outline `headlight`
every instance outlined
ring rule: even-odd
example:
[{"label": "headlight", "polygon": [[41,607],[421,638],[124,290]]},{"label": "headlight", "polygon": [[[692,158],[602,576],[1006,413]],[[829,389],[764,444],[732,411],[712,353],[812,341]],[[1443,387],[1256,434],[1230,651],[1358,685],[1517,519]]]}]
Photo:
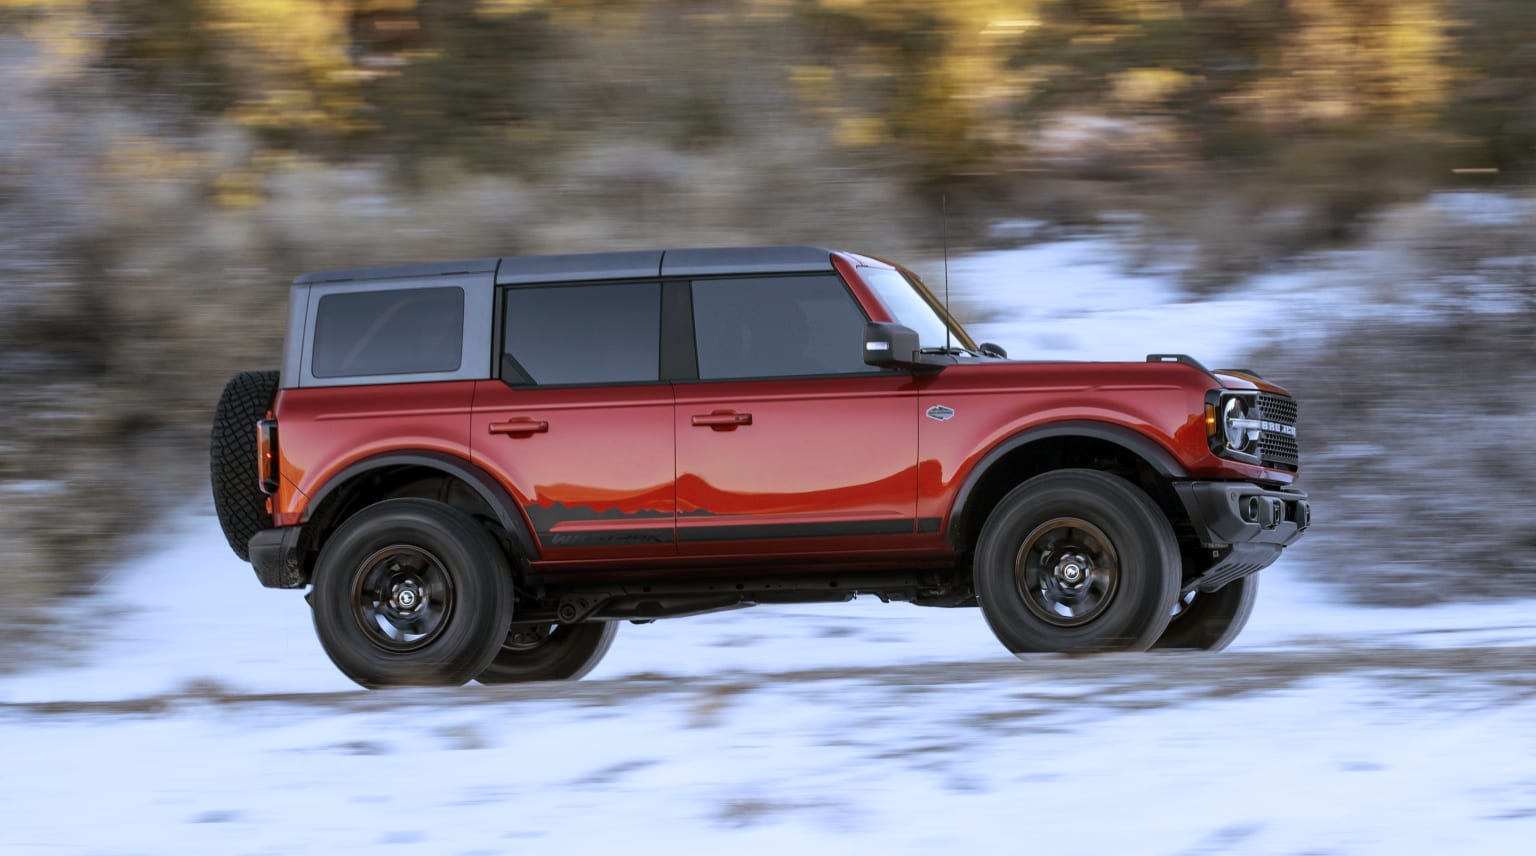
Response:
[{"label": "headlight", "polygon": [[1257,463],[1263,422],[1258,418],[1257,397],[1250,393],[1237,393],[1215,390],[1208,394],[1206,402],[1206,417],[1207,433],[1212,451],[1225,457]]},{"label": "headlight", "polygon": [[1256,419],[1249,418],[1247,406],[1242,398],[1234,396],[1228,398],[1222,407],[1222,424],[1225,443],[1229,450],[1244,454],[1251,454],[1258,444],[1261,422]]}]

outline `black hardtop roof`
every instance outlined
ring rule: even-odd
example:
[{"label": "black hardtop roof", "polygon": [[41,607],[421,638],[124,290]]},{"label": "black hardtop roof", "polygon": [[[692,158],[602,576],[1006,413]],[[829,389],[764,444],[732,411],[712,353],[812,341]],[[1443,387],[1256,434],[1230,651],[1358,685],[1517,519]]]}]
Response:
[{"label": "black hardtop roof", "polygon": [[524,284],[601,279],[813,272],[832,270],[832,249],[807,246],[764,246],[721,248],[694,248],[492,258],[323,271],[303,274],[295,279],[295,285],[335,282],[395,279],[423,279],[439,276],[494,273],[496,284]]}]

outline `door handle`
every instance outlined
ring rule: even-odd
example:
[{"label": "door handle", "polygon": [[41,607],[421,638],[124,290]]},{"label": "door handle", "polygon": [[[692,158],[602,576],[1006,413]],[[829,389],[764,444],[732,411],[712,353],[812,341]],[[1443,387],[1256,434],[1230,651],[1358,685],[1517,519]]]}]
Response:
[{"label": "door handle", "polygon": [[493,422],[488,424],[488,432],[493,435],[526,436],[537,433],[548,433],[548,422],[521,417],[502,422]]},{"label": "door handle", "polygon": [[709,427],[719,430],[728,430],[739,426],[752,425],[752,415],[748,413],[740,413],[733,411],[716,411],[709,414],[692,415],[691,424],[697,427]]}]

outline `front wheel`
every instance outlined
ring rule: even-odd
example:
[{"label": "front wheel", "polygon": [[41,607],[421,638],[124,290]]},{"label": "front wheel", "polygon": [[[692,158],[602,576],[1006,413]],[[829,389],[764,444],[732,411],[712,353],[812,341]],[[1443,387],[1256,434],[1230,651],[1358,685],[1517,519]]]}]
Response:
[{"label": "front wheel", "polygon": [[497,654],[512,617],[512,579],[507,557],[493,538],[469,515],[443,503],[418,499],[394,499],[369,506],[350,518],[324,545],[314,574],[313,615],[320,642],[336,666],[351,679],[366,687],[414,685],[462,685],[480,673]]},{"label": "front wheel", "polygon": [[984,525],[975,558],[975,583],[983,614],[996,636],[1011,652],[1091,652],[1117,650],[1143,651],[1152,645],[1168,626],[1180,585],[1181,561],[1175,536],[1164,515],[1146,494],[1125,479],[1093,470],[1062,470],[1031,478],[1004,497]]},{"label": "front wheel", "polygon": [[534,681],[579,679],[592,670],[607,652],[616,634],[617,622],[589,622],[578,624],[534,625],[513,625],[492,663],[475,678],[481,684],[499,684]]},{"label": "front wheel", "polygon": [[1246,624],[1254,606],[1258,584],[1258,575],[1250,575],[1230,583],[1215,592],[1193,592],[1178,599],[1169,625],[1153,646],[1157,649],[1180,649],[1218,651],[1225,649],[1239,634]]}]

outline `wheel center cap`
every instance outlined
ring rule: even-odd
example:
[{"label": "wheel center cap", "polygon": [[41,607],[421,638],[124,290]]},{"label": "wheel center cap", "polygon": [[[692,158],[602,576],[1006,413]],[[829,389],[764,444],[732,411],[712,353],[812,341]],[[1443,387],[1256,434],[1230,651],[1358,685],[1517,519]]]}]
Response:
[{"label": "wheel center cap", "polygon": [[391,598],[391,603],[396,609],[407,612],[412,611],[420,607],[424,598],[422,593],[414,581],[409,581],[394,586]]},{"label": "wheel center cap", "polygon": [[1075,586],[1080,584],[1086,579],[1088,570],[1085,562],[1079,556],[1070,556],[1065,558],[1056,566],[1056,576],[1063,583],[1070,586]]}]

